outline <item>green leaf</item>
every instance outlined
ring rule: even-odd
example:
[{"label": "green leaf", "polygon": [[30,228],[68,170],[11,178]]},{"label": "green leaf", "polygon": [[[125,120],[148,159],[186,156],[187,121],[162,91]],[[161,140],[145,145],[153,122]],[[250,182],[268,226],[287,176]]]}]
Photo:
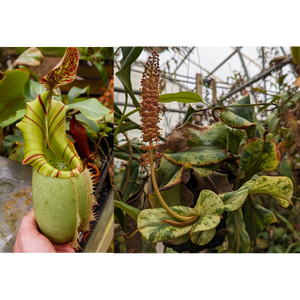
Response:
[{"label": "green leaf", "polygon": [[[169,215],[164,208],[157,208],[155,209],[146,209],[141,212],[138,217],[137,222],[138,228],[141,234],[149,241],[154,243],[166,241],[173,240],[185,235],[191,231],[192,225],[184,227],[175,227],[163,222],[165,220],[169,220],[178,222],[178,220]],[[183,206],[174,206],[170,208],[179,215],[186,216],[193,216],[193,209]]]},{"label": "green leaf", "polygon": [[[181,204],[181,184],[179,184],[175,186],[166,190],[160,192],[162,197],[167,205],[170,207],[171,206],[180,206]],[[162,206],[157,198],[156,193],[154,192],[150,194],[149,193],[148,199],[150,203],[152,208],[162,208]]]},{"label": "green leaf", "polygon": [[143,49],[142,47],[121,47],[122,51],[123,57],[121,61],[121,67],[119,71],[115,73],[115,74],[122,83],[126,92],[128,92],[132,100],[134,105],[136,108],[140,106],[134,94],[132,89],[131,78],[131,64],[138,58],[141,53]]},{"label": "green leaf", "polygon": [[246,227],[243,219],[243,215],[240,207],[239,209],[233,212],[228,213],[226,222],[226,226],[229,232],[228,235],[228,252],[231,253],[248,253],[250,246],[250,239],[246,230]]},{"label": "green leaf", "polygon": [[96,67],[100,74],[103,82],[104,84],[105,85],[107,81],[107,77],[105,68],[104,68],[103,64],[99,63],[98,62],[93,60],[94,61],[92,61],[95,67]]},{"label": "green leaf", "polygon": [[138,124],[132,121],[128,122],[123,123],[121,128],[119,132],[120,133],[129,131],[134,129],[138,129],[141,130],[141,126]]},{"label": "green leaf", "polygon": [[32,98],[32,99],[36,99],[38,96],[38,95],[43,93],[46,92],[46,88],[45,88],[38,82],[34,81],[30,79],[29,81],[30,83],[30,91]]},{"label": "green leaf", "polygon": [[300,93],[296,93],[290,100],[290,102],[296,103],[299,99],[300,97]]},{"label": "green leaf", "polygon": [[34,47],[30,47],[30,48],[23,52],[14,62],[14,66],[20,65],[24,65],[31,66],[35,67],[40,65],[40,61],[42,60],[43,56],[41,52],[36,48]]},{"label": "green leaf", "polygon": [[133,207],[125,203],[120,201],[114,200],[114,205],[119,208],[123,210],[125,212],[136,221],[137,221],[139,215],[141,211],[136,208]]},{"label": "green leaf", "polygon": [[[30,164],[41,174],[45,176],[63,178],[69,178],[73,176],[77,176],[83,171],[83,167],[81,161],[76,155],[75,149],[73,144],[66,139],[65,124],[66,106],[61,102],[52,100],[51,106],[48,110],[48,104],[49,92],[45,92],[32,102],[27,103],[27,107],[25,116],[22,121],[17,124],[17,126],[23,133],[25,143],[24,158],[23,164]],[[56,168],[51,160],[55,160],[61,160],[63,164],[68,165],[71,169],[66,171]],[[46,149],[47,144],[50,149]]]},{"label": "green leaf", "polygon": [[11,118],[15,116],[17,111],[21,110],[26,108],[26,104],[24,93],[24,89],[25,85],[29,78],[29,73],[26,71],[19,69],[20,70],[15,70],[7,72],[4,77],[0,82],[0,123]]},{"label": "green leaf", "polygon": [[[139,161],[132,161],[132,163],[130,165],[130,177],[129,181],[131,181],[128,185],[126,190],[124,193],[122,200],[124,202],[132,193],[136,185],[133,183],[137,180],[139,168]],[[126,171],[123,176],[122,182],[120,188],[122,190],[127,179],[127,176]]]},{"label": "green leaf", "polygon": [[280,166],[280,175],[288,177],[292,180],[294,189],[295,192],[297,189],[297,187],[293,173],[291,169],[287,160],[285,159],[281,159]]},{"label": "green leaf", "polygon": [[99,126],[97,122],[93,120],[86,118],[81,112],[80,114],[76,114],[76,120],[81,121],[81,122],[86,124],[95,134],[98,134],[99,132]]},{"label": "green leaf", "polygon": [[79,109],[83,115],[87,118],[91,120],[97,120],[101,119],[107,114],[111,111],[107,108],[103,105],[102,105],[100,101],[95,98],[90,98],[90,99],[83,101],[74,103],[67,105],[67,110],[74,109]]},{"label": "green leaf", "polygon": [[269,225],[276,222],[277,221],[275,215],[269,210],[259,205],[250,197],[248,197],[243,207],[243,216],[247,231],[251,241],[255,240],[256,236],[264,229]]},{"label": "green leaf", "polygon": [[27,109],[24,109],[17,111],[15,116],[6,120],[1,123],[0,124],[0,128],[3,128],[7,126],[12,124],[18,120],[24,117],[26,110]]},{"label": "green leaf", "polygon": [[291,47],[291,49],[293,60],[294,63],[300,65],[300,47]]},{"label": "green leaf", "polygon": [[273,245],[268,249],[267,253],[283,253],[285,252],[285,248],[281,245],[280,244],[278,245]]},{"label": "green leaf", "polygon": [[73,86],[68,93],[68,97],[69,103],[70,105],[76,97],[77,98],[79,95],[87,93],[88,96],[89,94],[90,87],[88,86],[82,89],[81,89],[77,87]]},{"label": "green leaf", "polygon": [[278,213],[276,215],[279,219],[285,223],[292,232],[293,235],[294,233],[294,229],[295,231],[293,224],[288,220],[284,217]]},{"label": "green leaf", "polygon": [[192,117],[193,115],[196,111],[190,104],[187,110],[186,114],[182,122],[183,125],[186,122],[191,122],[192,124]]},{"label": "green leaf", "polygon": [[196,93],[187,91],[182,91],[182,92],[166,94],[160,95],[160,102],[163,103],[167,103],[175,101],[177,102],[184,103],[197,103],[201,102],[203,103],[202,99],[200,95]]},{"label": "green leaf", "polygon": [[268,93],[264,90],[260,88],[251,88],[251,90],[259,92],[265,94],[266,94]]},{"label": "green leaf", "polygon": [[286,74],[282,75],[278,80],[278,83],[279,87],[283,84],[284,80],[288,74]]}]

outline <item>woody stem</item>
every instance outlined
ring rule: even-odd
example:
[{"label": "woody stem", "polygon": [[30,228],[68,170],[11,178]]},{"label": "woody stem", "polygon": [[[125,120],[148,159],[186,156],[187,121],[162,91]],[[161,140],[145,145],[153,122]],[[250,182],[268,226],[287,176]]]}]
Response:
[{"label": "woody stem", "polygon": [[188,217],[183,216],[178,214],[172,210],[170,208],[165,202],[161,195],[159,190],[157,184],[155,176],[154,168],[153,155],[153,148],[150,144],[149,154],[149,158],[151,173],[152,182],[155,193],[157,198],[164,209],[173,217],[179,220],[184,221],[188,221],[195,217],[194,216]]}]

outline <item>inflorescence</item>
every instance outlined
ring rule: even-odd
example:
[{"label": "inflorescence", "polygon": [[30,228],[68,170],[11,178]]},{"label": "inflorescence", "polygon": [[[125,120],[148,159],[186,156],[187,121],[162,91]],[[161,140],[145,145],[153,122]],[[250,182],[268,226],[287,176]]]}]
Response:
[{"label": "inflorescence", "polygon": [[[159,102],[159,97],[161,90],[161,85],[159,69],[159,55],[157,51],[153,51],[151,56],[150,55],[146,64],[144,72],[142,76],[141,84],[142,88],[140,90],[141,93],[140,98],[142,99],[141,104],[140,114],[142,123],[142,142],[149,142],[149,146],[142,146],[142,150],[153,151],[153,148],[157,148],[159,139],[160,131],[158,124],[160,120],[160,114],[162,110],[161,104]],[[149,153],[147,153],[141,157],[142,161],[142,165],[146,166],[148,162]]]}]

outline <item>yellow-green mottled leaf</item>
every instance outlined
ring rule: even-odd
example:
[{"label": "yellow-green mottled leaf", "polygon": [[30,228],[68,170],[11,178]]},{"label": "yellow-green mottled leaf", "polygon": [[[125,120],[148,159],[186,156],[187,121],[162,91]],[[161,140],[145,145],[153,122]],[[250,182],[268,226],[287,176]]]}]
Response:
[{"label": "yellow-green mottled leaf", "polygon": [[220,197],[223,202],[225,206],[225,211],[234,211],[241,207],[245,201],[248,195],[249,190],[250,190],[254,183],[253,181],[248,181],[236,191],[225,193],[220,195]]},{"label": "yellow-green mottled leaf", "polygon": [[[183,125],[185,128],[185,136],[190,138],[187,141],[187,146],[191,149],[204,146],[213,146],[217,147],[221,149],[227,149],[227,145],[229,146],[228,151],[236,154],[238,150],[241,141],[244,136],[243,131],[238,129],[232,129],[227,126],[222,122],[218,122],[210,126],[197,126],[193,124],[187,123]],[[228,136],[228,141],[226,140]]]},{"label": "yellow-green mottled leaf", "polygon": [[240,207],[239,209],[233,212],[228,213],[226,222],[226,226],[229,232],[228,235],[228,252],[231,253],[248,253],[250,245],[250,239],[246,230],[246,227],[243,218],[242,210]]},{"label": "yellow-green mottled leaf", "polygon": [[219,165],[218,162],[217,164],[209,165],[210,166],[200,167],[192,166],[193,169],[197,172],[200,177],[206,177],[212,173],[217,169],[218,169]]},{"label": "yellow-green mottled leaf", "polygon": [[202,190],[198,198],[196,205],[194,209],[194,213],[200,217],[196,223],[193,226],[191,233],[194,233],[211,229],[217,226],[220,222],[220,218],[224,210],[224,205],[222,201],[218,196],[218,195],[213,192],[209,190]]},{"label": "yellow-green mottled leaf", "polygon": [[283,176],[261,176],[256,181],[252,187],[249,192],[249,194],[260,193],[269,194],[273,197],[278,200],[280,204],[284,207],[288,207],[291,203],[292,205],[291,199],[293,195],[293,184],[290,178]]},{"label": "yellow-green mottled leaf", "polygon": [[240,105],[251,104],[249,94],[241,99],[236,102],[232,104],[225,110],[221,111],[221,119],[224,123],[233,128],[237,128],[246,130],[248,138],[257,137],[263,137],[264,128],[263,127],[256,118],[254,112],[253,108],[250,106],[235,106]]},{"label": "yellow-green mottled leaf", "polygon": [[230,154],[229,152],[225,153],[222,149],[215,147],[209,147],[205,146],[203,147],[199,147],[183,152],[164,154],[164,157],[169,161],[174,164],[181,165],[188,164],[198,166],[205,166],[218,163],[226,159]]},{"label": "yellow-green mottled leaf", "polygon": [[200,246],[208,244],[214,237],[216,232],[216,228],[213,228],[213,229],[202,231],[197,232],[193,233],[190,234],[191,238],[191,241],[195,244],[200,245]]},{"label": "yellow-green mottled leaf", "polygon": [[241,99],[234,103],[229,106],[228,105],[228,109],[221,112],[221,118],[224,123],[231,127],[236,128],[243,129],[247,130],[247,133],[254,130],[255,133],[255,127],[257,126],[254,121],[253,117],[254,113],[253,112],[253,108],[249,106],[241,106],[235,107],[233,106],[238,105],[251,104],[249,94]]},{"label": "yellow-green mottled leaf", "polygon": [[160,187],[162,187],[166,185],[177,173],[182,167],[177,165],[175,165],[169,162],[166,158],[162,157],[162,159],[159,168],[155,170],[155,172],[160,182]]},{"label": "yellow-green mottled leaf", "polygon": [[184,243],[188,241],[189,241],[190,237],[190,234],[188,233],[184,235],[183,235],[171,240],[168,240],[168,243],[170,243],[174,245],[179,245]]},{"label": "yellow-green mottled leaf", "polygon": [[241,154],[240,161],[240,167],[241,171],[245,173],[246,177],[257,173],[262,171],[273,170],[278,164],[280,160],[280,153],[276,145],[272,142],[267,142],[265,143],[262,139],[254,137],[254,138],[249,139],[245,145]]},{"label": "yellow-green mottled leaf", "polygon": [[[169,240],[173,240],[190,232],[192,225],[184,227],[175,227],[161,221],[165,220],[169,220],[178,222],[178,220],[174,218],[167,213],[165,209],[161,208],[155,209],[146,209],[142,211],[139,215],[137,220],[137,224],[138,228],[141,233],[147,240],[155,243]],[[170,208],[177,213],[183,216],[193,216],[193,209],[183,206],[175,206]]]},{"label": "yellow-green mottled leaf", "polygon": [[260,176],[256,181],[252,180],[248,181],[237,190],[235,191],[222,194],[220,196],[225,205],[225,211],[234,211],[241,207],[245,201],[248,195],[258,193],[268,194],[272,196],[279,201],[282,206],[286,207],[292,204],[291,199],[293,192],[293,186],[292,182],[288,177],[280,176]]},{"label": "yellow-green mottled leaf", "polygon": [[215,193],[209,190],[202,190],[198,198],[196,205],[194,209],[195,214],[199,216],[208,215],[214,215],[219,216],[223,213],[224,207],[224,205],[222,201],[219,196]]}]

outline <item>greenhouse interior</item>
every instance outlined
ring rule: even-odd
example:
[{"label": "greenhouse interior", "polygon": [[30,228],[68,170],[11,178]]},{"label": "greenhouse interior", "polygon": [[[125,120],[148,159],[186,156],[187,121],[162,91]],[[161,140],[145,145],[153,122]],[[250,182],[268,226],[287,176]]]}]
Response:
[{"label": "greenhouse interior", "polygon": [[228,46],[224,47],[172,46],[142,47],[138,46],[114,47],[0,47],[0,253],[163,253],[167,254],[192,253],[300,253],[300,60],[300,47],[288,46]]}]

